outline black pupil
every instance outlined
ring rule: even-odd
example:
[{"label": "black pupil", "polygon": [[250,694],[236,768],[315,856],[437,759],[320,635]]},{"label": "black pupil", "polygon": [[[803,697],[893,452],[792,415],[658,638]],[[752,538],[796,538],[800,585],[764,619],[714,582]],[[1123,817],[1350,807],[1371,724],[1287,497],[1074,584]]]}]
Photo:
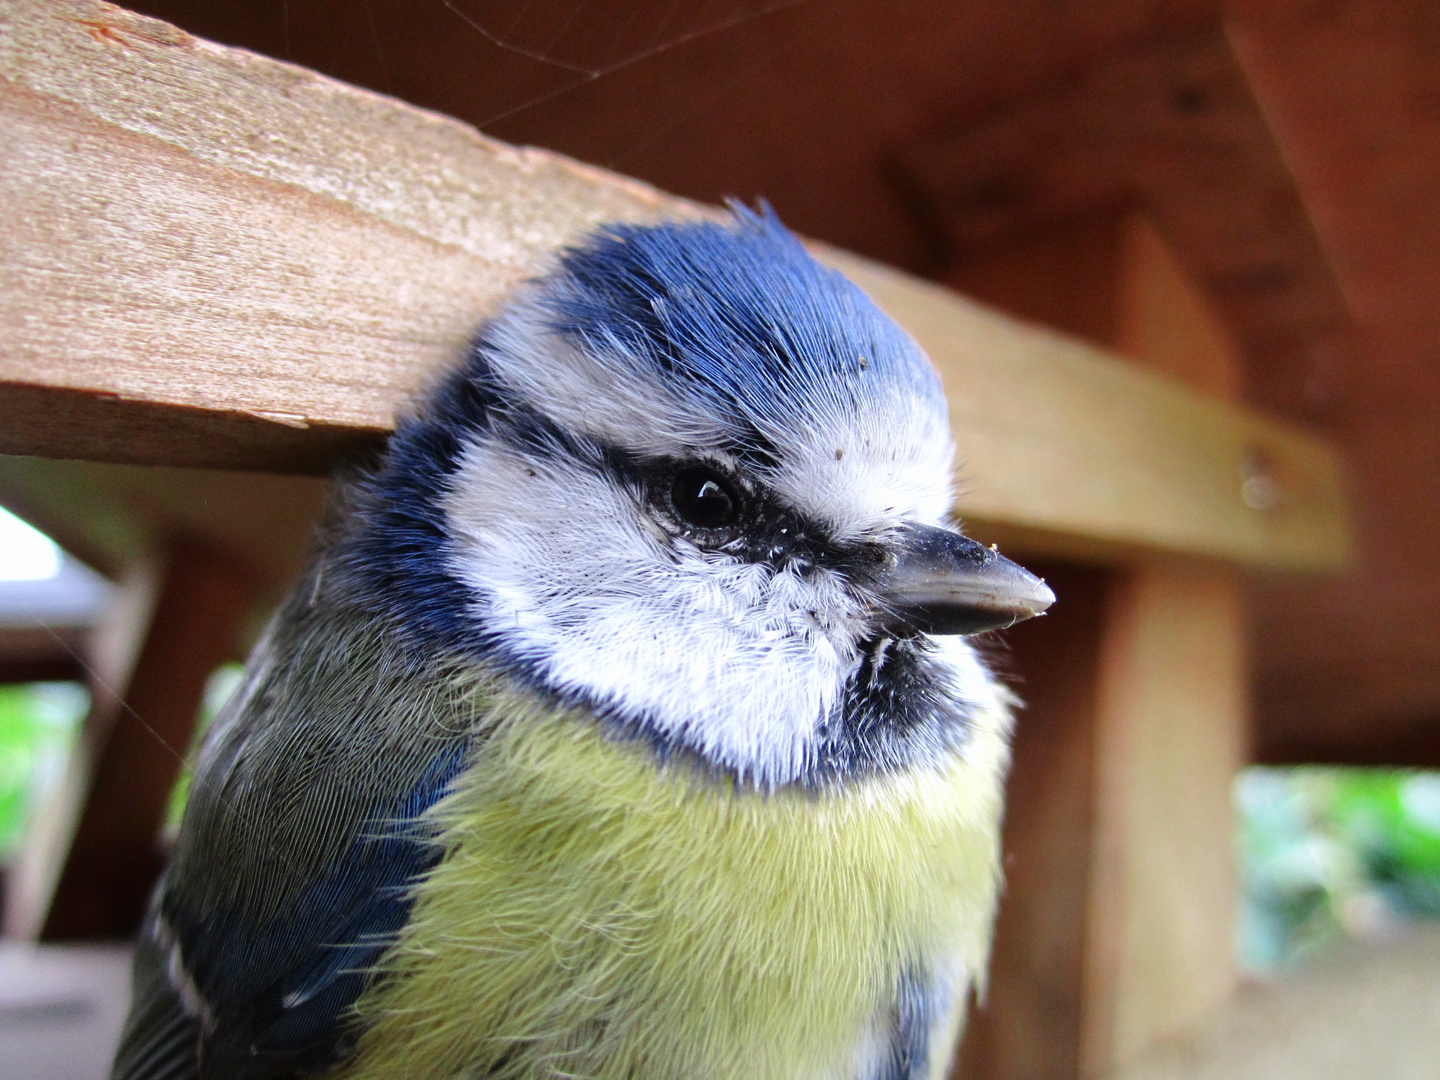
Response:
[{"label": "black pupil", "polygon": [[737,515],[737,501],[730,491],[716,476],[706,470],[692,469],[679,473],[672,490],[672,500],[676,510],[687,522],[702,528],[717,528],[732,523]]}]

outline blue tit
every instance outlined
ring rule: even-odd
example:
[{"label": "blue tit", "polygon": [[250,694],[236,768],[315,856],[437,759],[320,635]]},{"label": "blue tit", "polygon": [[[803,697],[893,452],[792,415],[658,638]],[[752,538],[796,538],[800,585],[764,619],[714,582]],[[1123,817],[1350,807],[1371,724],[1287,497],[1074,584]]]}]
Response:
[{"label": "blue tit", "polygon": [[258,644],[243,684],[204,741],[181,832],[137,948],[132,1009],[111,1076],[120,1080],[592,1078],[596,1080],[914,1080],[944,1076],[970,987],[983,976],[995,898],[1010,701],[965,637],[1041,612],[1054,597],[1038,578],[946,526],[953,447],[939,380],[918,346],[843,276],[818,264],[770,213],[735,208],[727,219],[602,227],[517,291],[456,368],[396,430],[381,459],[343,481],[311,565]]}]

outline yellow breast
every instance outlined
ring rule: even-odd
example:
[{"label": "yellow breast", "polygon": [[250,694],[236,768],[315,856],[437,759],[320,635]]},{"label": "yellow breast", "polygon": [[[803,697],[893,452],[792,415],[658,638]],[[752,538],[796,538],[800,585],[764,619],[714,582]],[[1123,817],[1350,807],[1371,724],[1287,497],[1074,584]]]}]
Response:
[{"label": "yellow breast", "polygon": [[997,877],[997,837],[1005,754],[1005,715],[983,714],[963,754],[935,768],[861,781],[834,791],[761,794],[699,776],[689,767],[658,768],[648,746],[607,739],[593,721],[514,710],[515,716],[488,736],[472,767],[434,811],[448,855],[418,888],[411,922],[358,1007],[369,1026],[345,1079],[575,1076],[623,1080],[782,1080],[849,1075],[859,1047],[906,966],[938,957],[983,972]]}]

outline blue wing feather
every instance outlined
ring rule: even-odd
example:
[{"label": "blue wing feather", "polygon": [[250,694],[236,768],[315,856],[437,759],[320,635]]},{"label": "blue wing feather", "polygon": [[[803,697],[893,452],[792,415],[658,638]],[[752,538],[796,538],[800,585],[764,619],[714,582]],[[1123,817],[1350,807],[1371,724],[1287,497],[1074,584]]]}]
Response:
[{"label": "blue wing feather", "polygon": [[[198,1040],[172,1007],[158,1009],[146,1032],[126,1033],[133,1050],[118,1059],[114,1080],[142,1080],[167,1075],[177,1055],[177,1038],[190,1031],[192,1056],[204,1066],[194,1075],[227,1080],[259,1080],[321,1071],[345,1057],[357,1032],[350,1009],[368,983],[375,961],[405,925],[411,903],[411,884],[437,861],[441,852],[416,820],[438,799],[465,764],[465,743],[448,745],[412,790],[374,812],[343,853],[273,921],[253,923],[228,912],[196,912],[173,889],[162,892],[159,913],[182,955],[184,971],[211,1019],[202,1038]],[[148,1040],[150,1054],[133,1044]],[[150,963],[168,963],[159,956]]]}]

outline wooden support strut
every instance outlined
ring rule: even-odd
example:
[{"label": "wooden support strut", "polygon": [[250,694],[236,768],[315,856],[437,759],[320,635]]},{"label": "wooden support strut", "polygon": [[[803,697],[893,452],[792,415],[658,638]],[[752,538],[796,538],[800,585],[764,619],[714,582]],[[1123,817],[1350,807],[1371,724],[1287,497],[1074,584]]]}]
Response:
[{"label": "wooden support strut", "polygon": [[[198,41],[167,25],[88,0],[0,0],[0,199],[8,209],[0,228],[0,452],[160,464],[317,473],[388,431],[396,410],[461,353],[478,324],[557,250],[604,221],[702,215],[714,212],[546,152],[507,147],[458,123],[278,62]],[[850,275],[910,331],[936,362],[952,404],[966,517],[1005,540],[1019,531],[1031,547],[1117,559],[1155,548],[1285,569],[1336,569],[1348,555],[1338,458],[1305,433],[1121,362],[1097,349],[1018,323],[929,284],[817,245],[817,254]],[[1283,497],[1258,510],[1240,497],[1246,469],[1261,460]]]},{"label": "wooden support strut", "polygon": [[118,584],[116,597],[88,657],[91,705],[63,778],[31,828],[6,899],[7,936],[61,940],[130,937],[136,930],[163,860],[158,838],[168,798],[191,740],[207,678],[220,663],[235,656],[239,626],[253,603],[253,579],[234,559],[208,545],[179,536],[157,557],[136,562]]},{"label": "wooden support strut", "polygon": [[[1234,884],[1230,788],[1249,744],[1243,619],[1237,573],[1218,563],[1150,554],[1118,569],[1045,568],[1062,600],[1047,618],[1011,630],[1009,658],[1029,707],[1020,714],[1004,834],[1008,885],[1000,910],[987,1006],[978,1012],[963,1050],[960,1075],[968,1080],[996,1080],[1036,1076],[1098,1080],[1157,1041],[1186,1030],[1233,991]],[[963,287],[1041,318],[1081,314],[1069,328],[1095,335],[1121,351],[1213,390],[1235,392],[1239,363],[1219,326],[1153,229],[1137,217],[1078,223],[1022,251],[954,267],[951,279]]]}]

